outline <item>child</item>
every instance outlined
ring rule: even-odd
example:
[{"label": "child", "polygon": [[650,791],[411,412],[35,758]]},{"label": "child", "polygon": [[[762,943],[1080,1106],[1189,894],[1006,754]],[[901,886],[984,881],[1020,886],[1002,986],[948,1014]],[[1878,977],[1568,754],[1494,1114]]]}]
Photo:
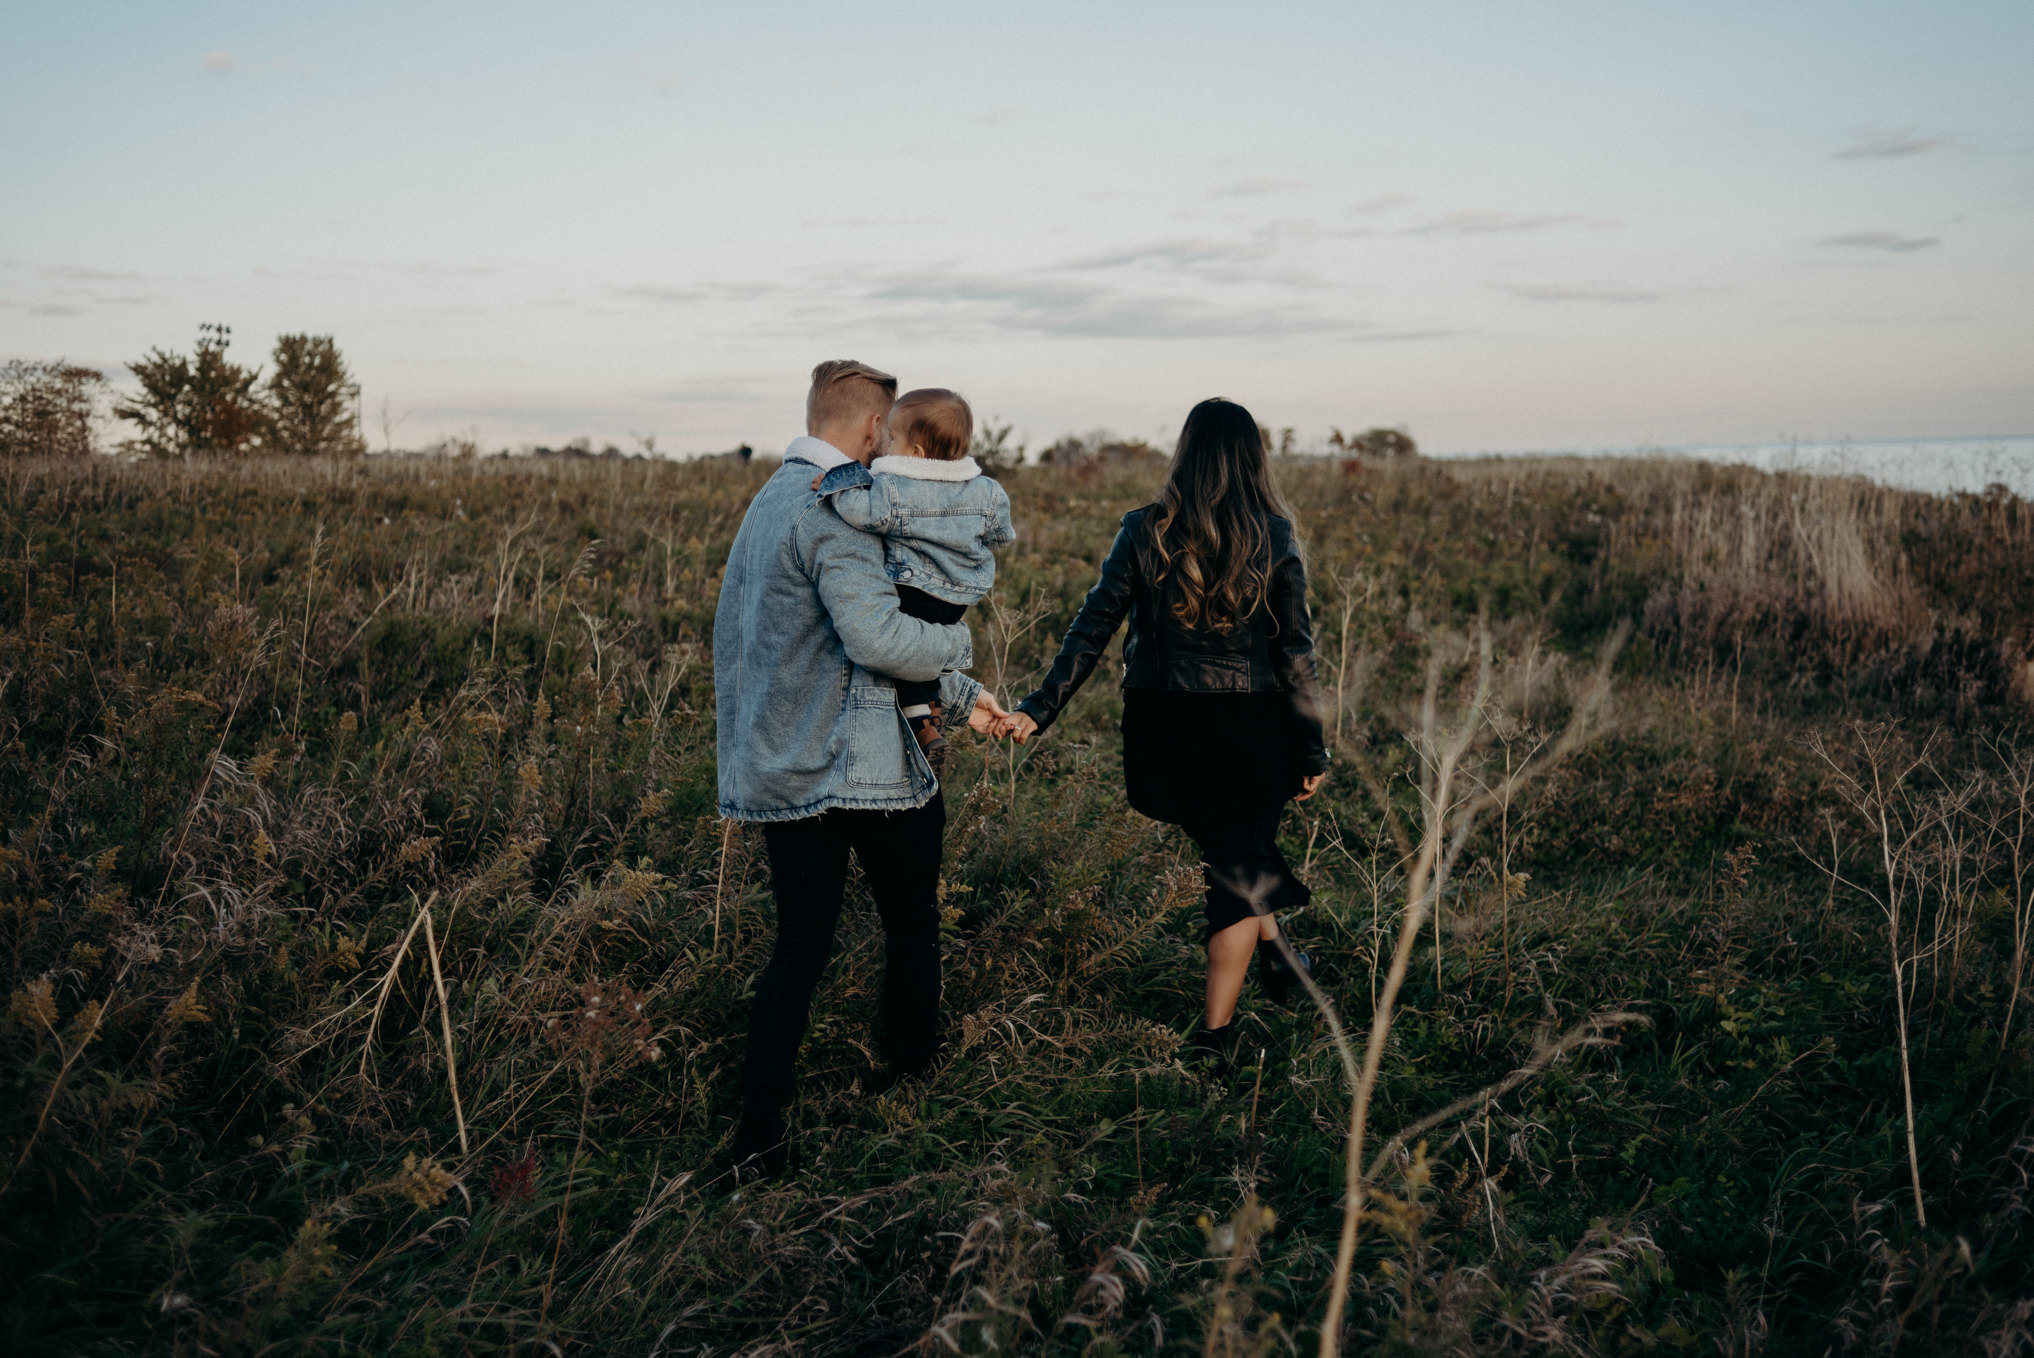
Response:
[{"label": "child", "polygon": [[[866,470],[859,463],[835,468],[814,484],[847,524],[884,537],[887,573],[897,587],[901,612],[924,621],[946,624],[960,621],[967,607],[985,595],[994,582],[993,550],[1015,540],[1007,495],[967,453],[972,441],[972,416],[967,402],[951,390],[933,388],[909,391],[896,400],[887,416],[885,450]],[[945,749],[937,682],[896,681],[899,706],[929,763],[937,770]]]}]

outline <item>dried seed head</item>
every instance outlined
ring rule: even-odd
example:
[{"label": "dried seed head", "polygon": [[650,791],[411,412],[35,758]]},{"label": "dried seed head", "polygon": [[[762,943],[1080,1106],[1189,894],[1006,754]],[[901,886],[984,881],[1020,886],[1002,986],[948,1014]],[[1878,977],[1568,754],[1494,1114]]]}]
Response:
[{"label": "dried seed head", "polygon": [[33,979],[25,986],[14,991],[9,999],[8,1020],[33,1027],[54,1028],[58,1012],[53,995],[53,985],[48,977]]},{"label": "dried seed head", "polygon": [[430,1157],[420,1159],[413,1153],[405,1156],[402,1171],[389,1183],[388,1188],[406,1198],[420,1210],[427,1210],[440,1204],[457,1182],[456,1178]]},{"label": "dried seed head", "polygon": [[186,989],[166,1007],[163,1021],[173,1028],[189,1023],[208,1023],[211,1017],[198,998],[199,983],[195,978]]}]

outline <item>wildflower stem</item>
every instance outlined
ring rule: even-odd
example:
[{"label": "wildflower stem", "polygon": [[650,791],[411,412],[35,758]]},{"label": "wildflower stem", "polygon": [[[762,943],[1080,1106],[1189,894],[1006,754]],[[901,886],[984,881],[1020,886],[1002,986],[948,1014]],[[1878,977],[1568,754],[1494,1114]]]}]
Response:
[{"label": "wildflower stem", "polygon": [[428,953],[439,1006],[442,1035],[448,1072],[448,1079],[462,1155],[470,1154],[467,1129],[464,1120],[457,1078],[456,1062],[446,989],[442,974],[431,913],[427,905],[423,914]]},{"label": "wildflower stem", "polygon": [[395,955],[378,988],[377,996],[364,1043],[360,1066],[361,1075],[365,1074],[379,1020],[398,970],[407,953],[408,948],[420,925],[424,922],[438,894],[434,891],[426,900],[400,941]]},{"label": "wildflower stem", "polygon": [[724,818],[720,860],[716,880],[711,946],[712,954],[717,956],[720,936],[720,924],[722,900],[724,893],[727,864],[736,821]]},{"label": "wildflower stem", "polygon": [[102,1004],[92,1015],[90,1026],[69,1051],[65,1050],[52,1024],[49,1031],[63,1057],[32,1131],[14,1165],[9,1169],[6,1179],[0,1182],[0,1194],[4,1194],[28,1160],[47,1123],[53,1107],[70,1071],[97,1034],[108,1005]]}]

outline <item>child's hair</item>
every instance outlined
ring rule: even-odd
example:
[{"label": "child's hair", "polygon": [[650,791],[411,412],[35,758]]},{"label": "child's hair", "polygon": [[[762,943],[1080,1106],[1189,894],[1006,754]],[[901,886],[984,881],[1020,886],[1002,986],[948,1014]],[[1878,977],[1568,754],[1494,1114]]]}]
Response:
[{"label": "child's hair", "polygon": [[867,413],[881,413],[895,396],[898,384],[895,377],[856,360],[830,360],[819,364],[813,369],[807,407],[807,430],[814,434],[842,416],[859,417]]},{"label": "child's hair", "polygon": [[893,438],[922,446],[929,460],[956,461],[968,455],[972,440],[972,414],[966,400],[949,389],[929,388],[910,391],[897,399],[891,410],[890,419]]}]

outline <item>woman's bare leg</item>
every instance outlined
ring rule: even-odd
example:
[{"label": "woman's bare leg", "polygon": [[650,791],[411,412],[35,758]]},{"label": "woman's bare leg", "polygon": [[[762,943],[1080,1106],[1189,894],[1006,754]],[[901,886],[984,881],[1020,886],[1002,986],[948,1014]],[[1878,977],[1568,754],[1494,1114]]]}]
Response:
[{"label": "woman's bare leg", "polygon": [[1276,937],[1276,920],[1267,915],[1241,921],[1214,934],[1208,941],[1208,965],[1204,1025],[1211,1030],[1226,1026],[1233,1017],[1250,962],[1260,938]]}]

